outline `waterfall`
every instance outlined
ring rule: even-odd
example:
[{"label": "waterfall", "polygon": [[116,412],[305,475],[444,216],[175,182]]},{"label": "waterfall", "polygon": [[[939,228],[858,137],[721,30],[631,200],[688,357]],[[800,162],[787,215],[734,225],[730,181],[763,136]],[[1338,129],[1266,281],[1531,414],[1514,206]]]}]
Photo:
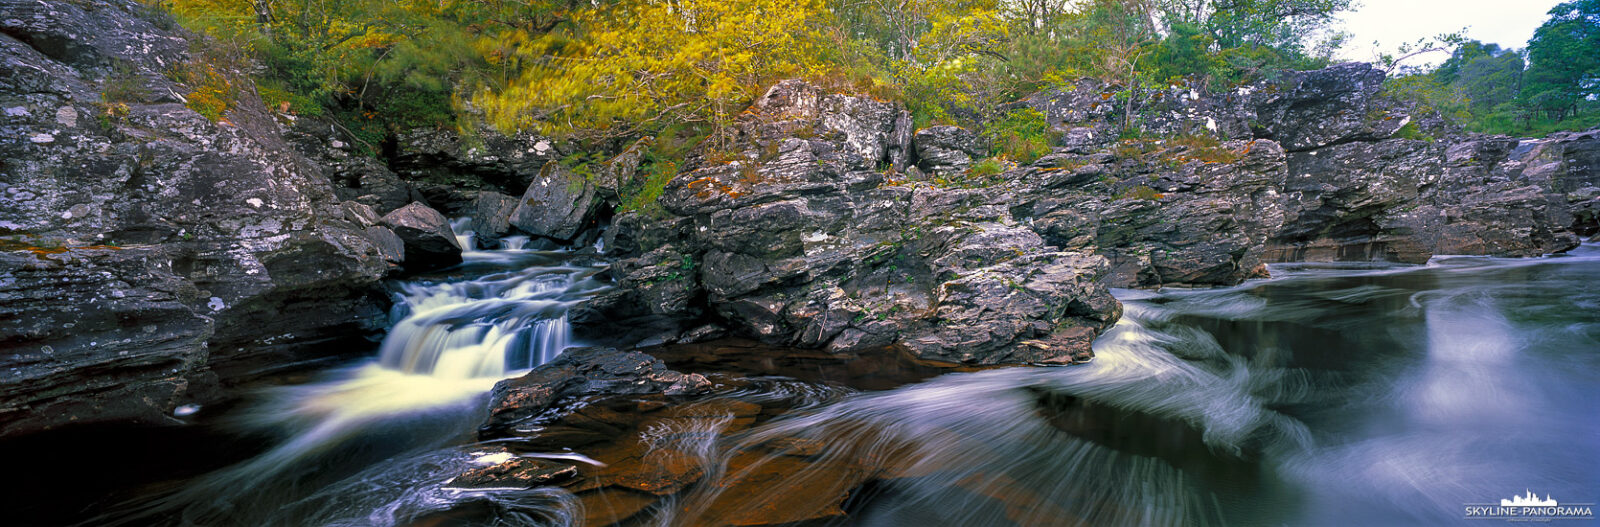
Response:
[{"label": "waterfall", "polygon": [[[511,269],[461,281],[418,281],[404,284],[396,303],[392,328],[380,347],[379,366],[403,373],[455,379],[498,378],[550,361],[569,345],[571,331],[566,310],[605,286],[593,279],[599,267],[570,265],[559,253],[527,251],[528,237],[514,236],[501,240],[501,251],[464,251],[465,266],[490,265]],[[474,234],[465,230],[467,221],[457,219],[451,223],[464,247],[470,247]]]}]

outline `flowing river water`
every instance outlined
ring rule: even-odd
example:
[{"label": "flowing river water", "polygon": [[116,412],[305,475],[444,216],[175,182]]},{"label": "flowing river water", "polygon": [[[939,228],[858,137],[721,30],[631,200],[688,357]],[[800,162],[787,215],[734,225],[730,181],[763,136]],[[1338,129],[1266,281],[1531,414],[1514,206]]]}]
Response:
[{"label": "flowing river water", "polygon": [[[729,465],[735,454],[775,440],[810,441],[814,468],[836,461],[894,457],[895,474],[852,489],[847,514],[814,524],[867,525],[1375,525],[1463,523],[1466,503],[1495,503],[1528,490],[1569,503],[1600,502],[1600,283],[1600,246],[1586,245],[1566,255],[1535,259],[1440,257],[1425,266],[1276,264],[1272,278],[1218,290],[1118,291],[1126,316],[1095,343],[1096,359],[1087,365],[948,373],[890,389],[862,391],[816,381],[783,381],[790,391],[815,393],[795,410],[734,434],[678,433],[704,472],[702,481],[632,516],[626,525],[701,525],[730,508],[761,508],[791,497],[756,492],[728,497],[725,482],[749,473],[753,464]],[[588,510],[563,488],[462,490],[444,484],[477,461],[469,451],[492,384],[545,361],[570,344],[565,309],[608,286],[594,279],[602,268],[567,253],[526,250],[514,238],[495,251],[470,251],[462,268],[405,285],[380,356],[308,383],[271,389],[229,418],[232,426],[272,435],[272,447],[250,460],[193,480],[175,493],[129,505],[89,523],[229,525],[584,525],[604,511]],[[419,521],[470,500],[491,503],[497,512],[479,523]],[[832,471],[801,467],[788,475],[788,490],[828,488]],[[580,453],[528,453],[590,464]],[[721,397],[754,400],[771,395],[746,391]]]}]

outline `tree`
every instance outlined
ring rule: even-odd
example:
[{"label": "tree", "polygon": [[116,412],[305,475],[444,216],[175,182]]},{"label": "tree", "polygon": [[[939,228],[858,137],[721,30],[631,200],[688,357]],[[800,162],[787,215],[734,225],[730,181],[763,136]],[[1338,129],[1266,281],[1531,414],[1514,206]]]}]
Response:
[{"label": "tree", "polygon": [[1528,58],[1531,64],[1526,76],[1522,98],[1554,120],[1561,121],[1575,112],[1580,101],[1600,94],[1600,0],[1578,0],[1557,5],[1548,12],[1550,18],[1536,30],[1533,39],[1529,41]]},{"label": "tree", "polygon": [[670,3],[637,0],[571,14],[578,31],[571,34],[529,36],[511,52],[522,71],[502,87],[482,90],[473,100],[497,126],[505,129],[536,128],[557,135],[614,138],[637,134],[644,128],[687,122],[707,122],[722,128],[755,97],[760,87],[781,78],[817,74],[815,45],[821,41],[815,25],[821,20],[822,4],[817,0],[685,0]]}]

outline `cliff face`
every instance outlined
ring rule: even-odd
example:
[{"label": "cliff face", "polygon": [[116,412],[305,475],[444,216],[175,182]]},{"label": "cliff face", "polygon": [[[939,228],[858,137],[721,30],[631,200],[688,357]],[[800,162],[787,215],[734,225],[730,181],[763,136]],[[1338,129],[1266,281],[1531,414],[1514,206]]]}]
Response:
[{"label": "cliff face", "polygon": [[[1015,195],[1003,189],[958,189],[919,184],[894,169],[910,161],[913,138],[909,116],[897,105],[824,91],[793,80],[775,86],[742,117],[734,133],[715,150],[706,149],[667,185],[661,200],[668,217],[621,216],[607,235],[607,248],[627,258],[613,266],[620,292],[595,304],[593,320],[624,321],[622,325],[659,330],[645,341],[677,340],[672,323],[704,318],[725,323],[692,329],[693,339],[730,330],[772,341],[843,353],[900,343],[922,358],[965,363],[1066,363],[1087,357],[1093,336],[1116,321],[1120,308],[1104,287],[1105,259],[1086,252],[1061,252],[1012,216]],[[961,133],[927,134],[921,152],[950,151],[949,160],[962,158]]]},{"label": "cliff face", "polygon": [[218,123],[184,106],[187,88],[168,78],[173,70],[195,62],[189,39],[133,1],[79,3],[0,0],[0,435],[96,420],[167,420],[176,405],[214,400],[217,387],[311,358],[346,351],[337,344],[381,331],[387,304],[378,282],[390,267],[371,237],[382,235],[370,210],[342,206],[320,168],[285,145],[278,124],[246,88]]}]

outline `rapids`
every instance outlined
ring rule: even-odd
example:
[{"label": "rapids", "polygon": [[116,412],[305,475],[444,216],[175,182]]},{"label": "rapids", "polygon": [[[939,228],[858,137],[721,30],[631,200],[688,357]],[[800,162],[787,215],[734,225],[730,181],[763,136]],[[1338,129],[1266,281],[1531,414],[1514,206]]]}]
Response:
[{"label": "rapids", "polygon": [[[717,434],[733,417],[702,421],[704,429],[647,431],[704,468],[703,480],[633,516],[626,525],[703,525],[736,509],[754,509],[838,485],[830,466],[886,465],[894,468],[849,491],[840,525],[1377,525],[1462,522],[1465,505],[1491,503],[1529,490],[1570,503],[1594,503],[1600,490],[1600,380],[1600,246],[1586,245],[1571,254],[1537,259],[1441,257],[1421,267],[1380,264],[1289,264],[1273,266],[1274,278],[1223,289],[1115,292],[1126,308],[1124,319],[1095,343],[1096,359],[1088,365],[951,373],[884,391],[857,391],[795,380],[766,380],[773,390],[806,395],[797,410],[737,433]],[[468,525],[583,525],[596,515],[563,488],[454,490],[444,482],[483,460],[469,453],[489,386],[552,357],[567,345],[564,309],[606,286],[593,280],[598,268],[570,263],[568,254],[511,249],[469,252],[465,268],[403,287],[394,329],[373,362],[329,374],[325,381],[276,389],[240,418],[247,427],[279,433],[280,445],[250,461],[197,480],[185,490],[143,508],[154,523],[282,525],[405,525],[465,506],[495,511]],[[786,463],[779,454],[736,466],[729,459],[779,439],[824,445],[770,493],[722,494],[767,464]],[[746,390],[718,396],[757,403],[783,395]],[[586,461],[575,452],[529,454]]]}]

